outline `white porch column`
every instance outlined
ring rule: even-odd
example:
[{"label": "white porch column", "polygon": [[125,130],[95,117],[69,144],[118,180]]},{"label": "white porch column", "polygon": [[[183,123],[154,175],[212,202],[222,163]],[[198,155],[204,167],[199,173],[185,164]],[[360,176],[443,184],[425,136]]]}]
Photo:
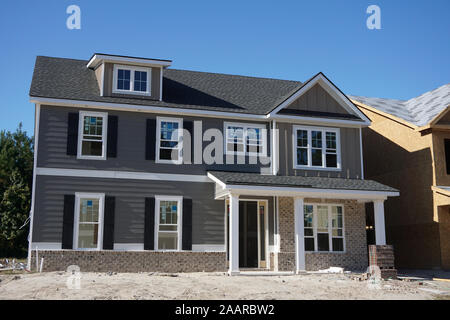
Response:
[{"label": "white porch column", "polygon": [[230,211],[229,224],[229,274],[231,275],[239,273],[239,195],[231,194],[229,198],[229,205]]},{"label": "white porch column", "polygon": [[376,245],[386,245],[385,227],[384,206],[384,200],[375,200],[373,201],[374,205],[374,213],[375,227],[375,231]]},{"label": "white porch column", "polygon": [[294,201],[295,233],[295,254],[296,268],[296,272],[305,271],[305,258],[304,235],[304,198],[295,198]]}]

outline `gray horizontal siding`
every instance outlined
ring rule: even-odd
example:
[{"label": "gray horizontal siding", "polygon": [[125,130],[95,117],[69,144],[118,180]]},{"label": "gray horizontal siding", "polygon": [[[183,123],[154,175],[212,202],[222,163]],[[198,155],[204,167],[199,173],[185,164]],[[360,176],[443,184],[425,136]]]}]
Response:
[{"label": "gray horizontal siding", "polygon": [[[155,161],[145,159],[145,147],[146,119],[168,115],[161,115],[132,112],[108,111],[108,115],[118,115],[118,134],[117,157],[104,160],[82,160],[72,156],[66,155],[67,135],[67,120],[69,112],[77,112],[84,109],[47,106],[42,106],[40,116],[39,147],[37,163],[38,167],[81,169],[93,169],[147,172],[197,174],[205,174],[207,170],[221,170],[255,172],[260,172],[262,164],[250,164],[247,157],[245,164],[225,165],[216,164],[212,165],[200,164],[184,164],[180,165],[155,163]],[[212,127],[223,131],[223,122],[228,120],[213,118],[184,117],[183,120],[202,121],[203,132]],[[268,136],[267,143],[268,154],[270,157],[270,140]],[[212,142],[203,142],[204,148]],[[91,110],[95,111],[105,111],[103,110]]]},{"label": "gray horizontal siding", "polygon": [[144,237],[144,198],[156,195],[178,195],[193,198],[193,244],[224,244],[224,201],[214,200],[214,184],[172,181],[154,181],[111,179],[92,179],[72,177],[37,176],[35,214],[34,212],[33,242],[61,242],[62,236],[64,194],[73,194],[77,192],[95,192],[117,197],[116,198],[114,243],[143,243]]}]

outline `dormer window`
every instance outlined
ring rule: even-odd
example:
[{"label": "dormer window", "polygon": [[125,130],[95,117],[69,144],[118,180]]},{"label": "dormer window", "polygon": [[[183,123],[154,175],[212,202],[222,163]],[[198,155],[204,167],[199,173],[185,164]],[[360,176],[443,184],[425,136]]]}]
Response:
[{"label": "dormer window", "polygon": [[150,91],[151,83],[151,68],[137,67],[125,65],[114,65],[113,86],[113,93],[135,94],[144,95],[151,95],[151,89]]}]

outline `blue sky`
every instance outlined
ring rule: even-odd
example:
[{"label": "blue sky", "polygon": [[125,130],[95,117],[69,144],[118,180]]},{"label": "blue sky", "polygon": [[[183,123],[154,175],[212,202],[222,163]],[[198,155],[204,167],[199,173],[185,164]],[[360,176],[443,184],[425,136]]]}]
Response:
[{"label": "blue sky", "polygon": [[[64,1],[29,1],[15,0],[2,3],[0,14],[1,66],[0,89],[0,129],[14,130],[20,121],[31,135],[34,127],[34,109],[28,97],[35,57],[39,55],[87,59],[95,52],[168,59],[173,59],[173,68],[286,79],[303,81],[320,71],[324,72],[338,87],[348,94],[403,99],[407,99],[450,82],[450,18],[450,0],[408,1],[355,0],[265,1],[196,1]],[[81,30],[66,29],[66,9],[71,3],[81,7]],[[381,30],[369,30],[366,26],[366,8],[373,3],[381,8]]]}]

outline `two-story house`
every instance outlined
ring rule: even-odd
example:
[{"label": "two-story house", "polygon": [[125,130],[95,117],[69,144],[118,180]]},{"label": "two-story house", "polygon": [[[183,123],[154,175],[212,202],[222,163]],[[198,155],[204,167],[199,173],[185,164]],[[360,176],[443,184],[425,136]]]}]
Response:
[{"label": "two-story house", "polygon": [[364,178],[361,129],[371,124],[369,120],[322,72],[303,83],[292,81],[170,69],[171,61],[102,54],[94,54],[89,61],[46,57],[37,57],[30,93],[31,102],[35,104],[35,163],[30,235],[29,264],[44,257],[44,270],[63,270],[70,265],[78,265],[82,271],[228,271],[231,275],[248,268],[266,270],[315,270],[335,265],[350,269],[365,269],[367,265],[365,222],[365,202],[374,202],[377,230],[377,244],[385,244],[384,221],[384,201],[389,197],[398,195],[398,190]]},{"label": "two-story house", "polygon": [[408,100],[401,100],[360,97],[350,97],[373,123],[363,130],[365,169],[366,177],[388,184],[400,190],[400,197],[390,198],[386,203],[386,229],[388,242],[394,245],[397,268],[450,268],[450,99],[450,83]]}]

